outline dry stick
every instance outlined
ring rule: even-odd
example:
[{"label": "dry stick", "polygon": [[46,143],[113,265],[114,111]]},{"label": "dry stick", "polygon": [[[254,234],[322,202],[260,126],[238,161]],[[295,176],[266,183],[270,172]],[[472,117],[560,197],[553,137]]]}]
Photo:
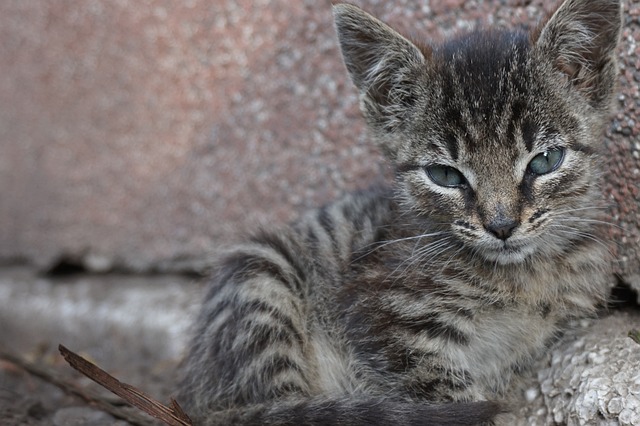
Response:
[{"label": "dry stick", "polygon": [[72,367],[92,380],[122,398],[130,404],[171,426],[193,426],[190,419],[179,406],[175,400],[171,399],[171,408],[149,397],[134,387],[120,381],[95,365],[61,345],[59,345],[59,351],[65,359]]},{"label": "dry stick", "polygon": [[89,389],[83,389],[72,383],[64,379],[58,374],[50,369],[29,362],[17,356],[8,353],[0,352],[0,359],[4,360],[19,367],[28,373],[56,386],[68,394],[78,397],[88,403],[95,406],[101,410],[110,414],[117,418],[138,426],[151,426],[151,422],[145,418],[114,405],[99,394]]}]

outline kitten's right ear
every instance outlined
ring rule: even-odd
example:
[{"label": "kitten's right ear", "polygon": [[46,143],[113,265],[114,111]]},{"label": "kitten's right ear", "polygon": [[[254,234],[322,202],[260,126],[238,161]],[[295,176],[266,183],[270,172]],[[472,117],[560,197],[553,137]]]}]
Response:
[{"label": "kitten's right ear", "polygon": [[430,54],[427,48],[422,50],[387,25],[355,6],[347,4],[334,4],[333,9],[335,24],[344,61],[352,80],[359,90],[362,110],[370,125],[379,130],[388,132],[393,131],[402,120],[403,116],[415,95],[416,75],[426,62],[425,56]]},{"label": "kitten's right ear", "polygon": [[565,0],[547,22],[533,34],[533,40],[538,50],[551,60],[555,68],[567,77],[576,88],[595,106],[608,102],[614,88],[617,77],[616,50],[622,27],[622,9],[620,0]]}]

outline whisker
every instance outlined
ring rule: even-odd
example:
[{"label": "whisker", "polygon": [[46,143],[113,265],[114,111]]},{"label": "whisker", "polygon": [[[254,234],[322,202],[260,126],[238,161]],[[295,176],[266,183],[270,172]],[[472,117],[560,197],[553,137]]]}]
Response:
[{"label": "whisker", "polygon": [[442,252],[451,244],[449,235],[446,235],[444,238],[436,240],[422,247],[410,256],[403,260],[389,275],[389,277],[394,276],[402,268],[402,273],[397,276],[399,277],[405,274],[410,269],[427,257]]},{"label": "whisker", "polygon": [[587,223],[594,223],[614,227],[624,231],[624,228],[616,224],[610,222],[594,219],[569,216],[571,217],[554,218],[555,222]]},{"label": "whisker", "polygon": [[581,211],[588,211],[590,210],[603,211],[608,209],[606,207],[596,206],[587,206],[589,207],[570,208],[563,210],[556,210],[552,212],[555,214],[561,214],[574,212]]},{"label": "whisker", "polygon": [[445,231],[440,231],[432,233],[424,234],[390,240],[385,240],[373,242],[367,246],[372,248],[360,256],[352,260],[352,262],[356,262],[378,250],[392,244],[414,240],[418,240],[418,242],[423,238],[431,237],[435,237],[445,233]]},{"label": "whisker", "polygon": [[607,250],[612,255],[610,246],[606,242],[599,238],[591,234],[582,231],[582,230],[566,225],[556,224],[554,227],[556,231],[562,233],[574,236],[592,241],[598,244]]}]

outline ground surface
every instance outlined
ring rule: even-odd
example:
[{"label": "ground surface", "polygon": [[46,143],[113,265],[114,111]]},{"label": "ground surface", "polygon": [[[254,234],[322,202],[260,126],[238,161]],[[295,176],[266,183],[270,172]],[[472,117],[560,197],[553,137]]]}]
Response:
[{"label": "ground surface", "polygon": [[[3,268],[0,272],[0,351],[12,353],[58,374],[85,389],[92,389],[111,399],[117,399],[70,368],[58,353],[57,348],[60,343],[93,361],[121,380],[139,388],[149,395],[166,403],[174,391],[177,364],[186,343],[187,330],[199,296],[200,286],[192,279],[179,276],[126,276],[122,275],[94,276],[81,275],[53,278],[45,278],[23,268]],[[110,425],[116,422],[113,417],[88,405],[84,401],[66,394],[58,388],[28,373],[14,364],[0,361],[0,425]]]},{"label": "ground surface", "polygon": [[[60,343],[90,359],[121,380],[137,387],[152,397],[166,403],[174,393],[177,365],[187,343],[189,325],[195,312],[202,289],[201,281],[181,276],[74,275],[51,278],[39,275],[27,268],[0,268],[0,351],[8,351],[51,371],[84,390],[95,391],[114,402],[118,399],[71,369],[56,351]],[[625,398],[632,392],[640,392],[640,357],[623,355],[619,360],[617,351],[637,351],[636,346],[626,335],[633,329],[640,329],[640,309],[628,307],[605,312],[600,320],[582,322],[574,333],[569,334],[553,353],[543,360],[516,397],[516,414],[508,418],[508,425],[553,425],[553,419],[563,419],[559,424],[630,425],[634,422],[604,422],[605,416],[615,417],[606,410],[618,403],[618,413],[628,413],[627,418],[640,415],[640,407],[633,406],[635,399]],[[24,426],[67,425],[123,426],[127,424],[21,369],[13,363],[0,361],[0,424]],[[585,370],[584,381],[595,379],[595,392],[605,400],[605,407],[599,412],[597,402],[584,404],[584,393],[592,390],[575,381],[583,373],[574,366]],[[603,387],[601,378],[587,375],[595,369],[605,371],[612,381],[611,371],[624,372],[624,377]],[[586,411],[583,418],[595,420],[581,423],[576,419]],[[575,415],[563,409],[569,403]]]}]

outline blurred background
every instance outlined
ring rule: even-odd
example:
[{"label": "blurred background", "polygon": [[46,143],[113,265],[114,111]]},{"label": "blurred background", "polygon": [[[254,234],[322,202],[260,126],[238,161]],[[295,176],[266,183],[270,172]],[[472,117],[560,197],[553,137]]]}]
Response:
[{"label": "blurred background", "polygon": [[[378,152],[367,139],[358,110],[356,92],[348,80],[335,40],[329,1],[271,1],[59,0],[54,2],[5,0],[0,7],[0,262],[25,262],[45,271],[70,264],[93,271],[200,271],[219,246],[262,223],[287,223],[305,209],[329,201],[341,193],[381,181],[389,173]],[[362,1],[354,2],[411,35],[437,39],[479,24],[499,25],[534,24],[554,7],[556,0],[449,1]],[[625,166],[616,171],[619,183],[637,180],[638,98],[637,15],[626,14],[630,22],[622,51],[624,96],[616,104],[617,117],[608,139],[623,152],[610,164]],[[606,189],[617,205],[611,211],[613,218],[633,214],[632,224],[638,207],[636,186]],[[630,2],[627,11],[637,13],[637,2]],[[616,198],[618,188],[625,193]]]},{"label": "blurred background", "polygon": [[[0,2],[0,320],[4,323],[0,343],[23,351],[55,336],[75,342],[98,359],[112,360],[123,346],[139,343],[150,354],[176,359],[184,342],[188,320],[200,290],[193,277],[204,273],[216,251],[262,224],[283,225],[305,210],[326,202],[345,192],[383,182],[392,174],[367,137],[358,109],[356,93],[348,79],[336,44],[329,0],[181,0],[67,0],[45,1],[4,0]],[[617,278],[640,288],[639,230],[640,112],[640,0],[625,0],[625,28],[620,49],[620,94],[615,103],[611,126],[603,138],[606,166],[603,189],[609,208]],[[478,25],[533,25],[555,8],[556,0],[422,0],[351,0],[408,35],[436,40]],[[104,342],[119,334],[130,336],[106,351]],[[160,337],[145,340],[139,337],[154,326]],[[144,321],[159,305],[167,316]],[[163,351],[163,339],[171,340],[171,350]],[[84,330],[66,326],[65,317]],[[66,312],[60,307],[68,300],[74,301]],[[108,315],[119,312],[123,317],[116,321]]]}]

